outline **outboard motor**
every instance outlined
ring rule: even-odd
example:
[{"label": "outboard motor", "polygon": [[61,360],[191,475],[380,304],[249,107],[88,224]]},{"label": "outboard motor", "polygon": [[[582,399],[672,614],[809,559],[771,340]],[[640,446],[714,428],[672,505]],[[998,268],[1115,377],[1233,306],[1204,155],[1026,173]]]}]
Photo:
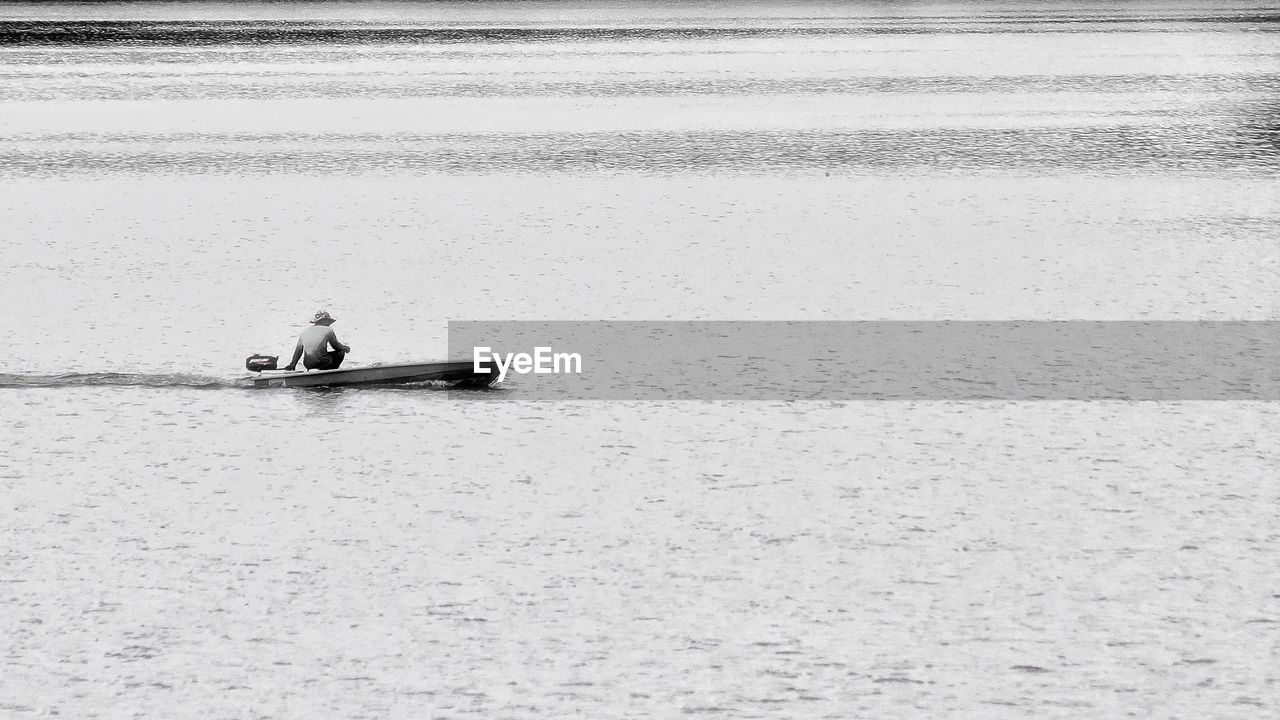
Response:
[{"label": "outboard motor", "polygon": [[255,354],[246,359],[245,364],[246,369],[253,372],[260,372],[266,370],[277,370],[278,356],[271,356],[259,354]]}]

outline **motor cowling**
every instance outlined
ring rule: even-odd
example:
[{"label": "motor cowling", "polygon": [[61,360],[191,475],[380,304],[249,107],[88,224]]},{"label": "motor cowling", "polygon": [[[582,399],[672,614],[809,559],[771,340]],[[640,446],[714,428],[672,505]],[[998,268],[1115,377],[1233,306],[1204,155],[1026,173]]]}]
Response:
[{"label": "motor cowling", "polygon": [[247,358],[245,362],[246,369],[253,372],[260,372],[266,370],[277,370],[278,356],[271,356],[259,354],[255,354]]}]

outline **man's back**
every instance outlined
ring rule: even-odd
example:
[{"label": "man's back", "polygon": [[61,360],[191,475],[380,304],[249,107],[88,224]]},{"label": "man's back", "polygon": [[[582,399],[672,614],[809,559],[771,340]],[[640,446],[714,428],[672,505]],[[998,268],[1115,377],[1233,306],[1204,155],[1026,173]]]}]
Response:
[{"label": "man's back", "polygon": [[331,340],[335,350],[339,349],[335,332],[329,326],[314,325],[303,330],[299,338],[299,343],[303,348],[306,361],[311,364],[318,360],[328,351]]}]

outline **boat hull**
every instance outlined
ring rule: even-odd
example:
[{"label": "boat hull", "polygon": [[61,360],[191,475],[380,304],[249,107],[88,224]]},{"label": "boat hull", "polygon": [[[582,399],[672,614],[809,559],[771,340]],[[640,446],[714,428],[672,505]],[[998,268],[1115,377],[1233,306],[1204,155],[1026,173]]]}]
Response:
[{"label": "boat hull", "polygon": [[450,382],[472,387],[486,387],[498,379],[496,367],[488,372],[477,373],[470,361],[449,362],[405,363],[311,371],[264,371],[247,377],[254,387],[326,387],[356,385],[383,385],[428,382]]}]

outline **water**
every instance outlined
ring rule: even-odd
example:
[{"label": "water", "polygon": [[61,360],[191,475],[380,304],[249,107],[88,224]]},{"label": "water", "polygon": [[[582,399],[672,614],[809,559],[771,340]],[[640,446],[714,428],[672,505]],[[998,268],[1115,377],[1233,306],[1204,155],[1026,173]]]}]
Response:
[{"label": "water", "polygon": [[283,354],[316,308],[330,309],[355,363],[443,357],[447,320],[1276,319],[1279,15],[1247,4],[901,5],[449,5],[0,5],[0,299],[8,342],[0,370],[4,554],[0,556],[0,708],[17,717],[670,717],[939,717],[1258,716],[1277,704],[1277,411],[1274,403],[974,402],[519,402],[517,391],[252,391],[235,385],[245,355]]}]

